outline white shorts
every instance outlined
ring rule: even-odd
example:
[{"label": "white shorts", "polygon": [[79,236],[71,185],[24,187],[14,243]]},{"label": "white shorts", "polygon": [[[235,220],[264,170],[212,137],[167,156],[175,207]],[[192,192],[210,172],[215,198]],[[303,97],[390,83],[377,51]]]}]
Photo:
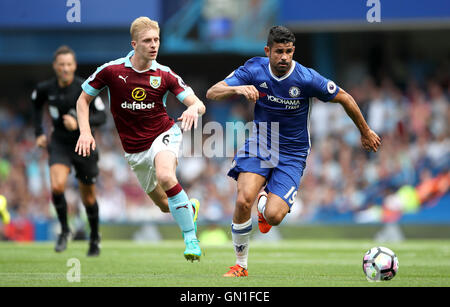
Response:
[{"label": "white shorts", "polygon": [[169,130],[159,135],[154,141],[149,149],[145,151],[133,154],[125,153],[125,158],[133,171],[136,175],[141,186],[147,194],[154,190],[157,186],[156,169],[154,163],[155,156],[162,151],[172,151],[176,156],[178,158],[180,147],[182,140],[182,132],[176,123]]}]

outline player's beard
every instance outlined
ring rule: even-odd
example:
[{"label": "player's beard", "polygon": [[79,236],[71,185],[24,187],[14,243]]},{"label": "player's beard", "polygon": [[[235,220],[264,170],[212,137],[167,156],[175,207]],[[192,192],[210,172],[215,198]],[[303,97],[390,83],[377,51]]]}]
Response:
[{"label": "player's beard", "polygon": [[[291,63],[285,62],[280,62],[276,64],[274,68],[276,75],[280,75],[279,76],[286,74],[289,70],[291,68],[292,62]],[[279,65],[281,64],[287,64],[285,65]]]}]

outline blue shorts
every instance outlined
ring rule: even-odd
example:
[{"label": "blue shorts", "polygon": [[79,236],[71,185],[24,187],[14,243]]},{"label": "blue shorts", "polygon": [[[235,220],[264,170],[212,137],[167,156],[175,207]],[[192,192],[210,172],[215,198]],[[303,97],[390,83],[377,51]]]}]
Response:
[{"label": "blue shorts", "polygon": [[294,204],[301,178],[303,174],[306,164],[306,157],[295,157],[291,155],[280,154],[277,163],[269,168],[267,159],[257,156],[248,154],[237,153],[234,159],[232,167],[228,173],[228,175],[236,180],[241,172],[248,172],[258,174],[266,178],[266,191],[275,194],[284,200],[290,208]]}]

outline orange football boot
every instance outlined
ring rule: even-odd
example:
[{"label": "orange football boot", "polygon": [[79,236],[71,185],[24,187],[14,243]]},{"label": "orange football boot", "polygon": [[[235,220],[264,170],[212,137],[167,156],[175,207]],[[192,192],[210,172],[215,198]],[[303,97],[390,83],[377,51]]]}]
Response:
[{"label": "orange football boot", "polygon": [[[261,233],[265,233],[269,232],[272,227],[270,224],[268,224],[264,217],[262,213],[258,211],[258,226]],[[259,205],[260,198],[263,196],[268,197],[267,193],[264,191],[260,193],[259,192],[257,204],[258,203]]]},{"label": "orange football boot", "polygon": [[230,271],[229,271],[222,276],[226,277],[247,277],[248,275],[248,273],[247,269],[244,268],[237,264],[234,266],[230,267]]}]

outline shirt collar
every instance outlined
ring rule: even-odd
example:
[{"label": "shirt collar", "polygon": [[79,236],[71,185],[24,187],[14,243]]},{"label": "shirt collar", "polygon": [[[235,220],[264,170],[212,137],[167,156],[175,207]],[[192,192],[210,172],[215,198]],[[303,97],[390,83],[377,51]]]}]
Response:
[{"label": "shirt collar", "polygon": [[294,71],[296,64],[295,60],[292,60],[292,64],[290,69],[286,74],[281,77],[277,77],[272,71],[271,69],[270,62],[269,63],[269,71],[271,75],[275,80],[280,81],[287,79],[292,73]]},{"label": "shirt collar", "polygon": [[143,71],[139,71],[135,69],[132,65],[130,58],[134,55],[134,50],[131,50],[127,55],[125,58],[125,67],[129,67],[133,69],[138,72],[144,72],[150,70],[156,71],[158,69],[158,65],[159,65],[156,60],[152,60],[152,63],[149,69]]}]

